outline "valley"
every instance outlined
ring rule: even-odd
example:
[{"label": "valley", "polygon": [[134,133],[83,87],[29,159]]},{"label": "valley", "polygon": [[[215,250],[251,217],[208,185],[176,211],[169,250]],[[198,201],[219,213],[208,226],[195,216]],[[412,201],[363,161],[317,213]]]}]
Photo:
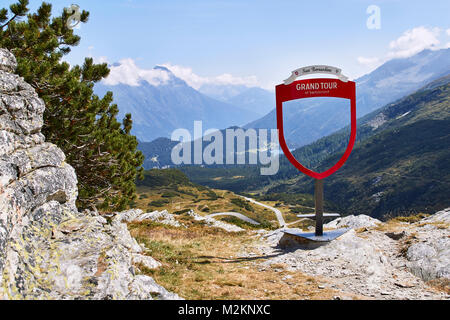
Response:
[{"label": "valley", "polygon": [[[335,175],[326,180],[325,188],[328,210],[340,212],[345,215],[362,213],[382,219],[421,212],[431,213],[450,206],[448,197],[450,184],[448,161],[450,145],[448,120],[450,119],[448,66],[450,66],[449,49],[434,51],[426,50],[406,59],[393,59],[357,81],[358,102],[357,109],[359,114],[356,144],[348,163]],[[217,189],[229,190],[238,193],[250,193],[257,196],[288,193],[312,194],[312,180],[302,175],[281,155],[278,172],[274,175],[266,176],[261,175],[261,165],[227,165],[177,166],[195,183]],[[350,130],[348,126],[326,135],[320,130],[311,130],[309,126],[314,123],[308,117],[315,114],[315,121],[323,120],[317,112],[334,118],[327,123],[339,124],[342,118],[333,116],[336,110],[340,110],[337,104],[324,105],[320,102],[303,102],[304,106],[293,106],[287,109],[312,113],[305,117],[301,114],[287,114],[285,121],[293,121],[297,130],[308,140],[308,133],[313,131],[317,136],[309,143],[293,150],[294,157],[307,167],[317,171],[324,171],[339,159],[348,142]],[[140,147],[146,158],[144,167],[149,168],[173,167],[169,152],[176,143],[162,137],[154,142],[144,143]],[[246,128],[272,128],[276,122],[272,112],[271,125],[247,125]],[[413,76],[425,71],[428,75],[415,82]],[[387,79],[395,79],[395,85],[386,88]],[[251,146],[246,146],[246,157],[250,156]],[[289,144],[297,140],[292,135]],[[284,134],[290,129],[288,123]]]},{"label": "valley", "polygon": [[[278,201],[268,200],[255,201],[250,195],[242,196],[226,190],[213,189],[192,183],[182,172],[175,169],[166,169],[164,170],[151,170],[146,172],[145,178],[138,187],[138,197],[132,205],[134,209],[140,209],[144,211],[166,210],[175,215],[182,215],[192,210],[203,216],[213,216],[222,221],[235,224],[246,229],[257,229],[262,228],[270,230],[282,227],[287,223],[292,224],[299,220],[296,215],[311,212],[312,208],[308,206],[295,203],[289,204],[284,204]],[[258,226],[233,215],[222,213],[236,213],[244,216],[258,223]],[[308,225],[306,221],[295,225]],[[310,195],[304,197],[311,199]]]},{"label": "valley", "polygon": [[[349,160],[340,171],[325,180],[325,197],[328,201],[327,209],[345,214],[366,214],[382,219],[400,215],[406,215],[422,212],[430,213],[449,207],[450,180],[448,162],[450,146],[449,124],[450,114],[449,100],[450,94],[449,75],[432,82],[416,92],[386,106],[358,120],[357,142]],[[247,192],[263,196],[273,194],[312,194],[312,179],[299,174],[295,168],[283,157],[280,160],[280,169],[275,176],[260,176],[256,166],[203,168],[190,166],[180,168],[194,182],[220,189],[227,189],[236,192]],[[314,170],[320,172],[337,162],[348,142],[349,128],[347,127],[304,147],[296,149],[293,154],[301,163]],[[240,179],[230,179],[229,176],[240,176]]]}]

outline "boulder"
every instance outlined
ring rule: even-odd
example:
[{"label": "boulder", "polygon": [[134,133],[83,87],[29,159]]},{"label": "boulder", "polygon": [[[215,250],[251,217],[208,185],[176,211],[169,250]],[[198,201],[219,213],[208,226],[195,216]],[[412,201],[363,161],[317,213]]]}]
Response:
[{"label": "boulder", "polygon": [[367,215],[351,215],[349,216],[341,217],[334,220],[324,225],[324,228],[334,229],[345,228],[352,228],[356,229],[366,227],[373,227],[382,222]]},{"label": "boulder", "polygon": [[429,222],[446,223],[450,224],[450,208],[448,208],[441,211],[435,213],[429,217],[422,219],[423,222]]},{"label": "boulder", "polygon": [[408,266],[412,273],[426,281],[427,281],[439,278],[450,278],[450,242],[445,239],[440,239],[431,244],[423,243],[417,243],[410,246],[407,251],[406,256],[409,261]]},{"label": "boulder", "polygon": [[192,210],[191,209],[188,213],[189,216],[193,217],[195,221],[202,221],[206,226],[218,228],[222,229],[228,232],[238,232],[245,231],[244,229],[232,224],[217,220],[212,217],[208,217],[208,216],[204,217],[199,215]]},{"label": "boulder", "polygon": [[415,228],[414,237],[414,241],[408,248],[406,254],[408,268],[412,273],[426,281],[441,278],[445,278],[450,279],[450,229],[448,228],[450,209],[446,209],[436,213],[429,217],[423,219],[413,225]]}]

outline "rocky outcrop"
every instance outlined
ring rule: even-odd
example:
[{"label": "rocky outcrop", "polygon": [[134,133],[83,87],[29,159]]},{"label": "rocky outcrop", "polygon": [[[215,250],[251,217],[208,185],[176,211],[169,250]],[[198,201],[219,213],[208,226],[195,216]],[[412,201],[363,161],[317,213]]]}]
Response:
[{"label": "rocky outcrop", "polygon": [[175,227],[180,227],[183,225],[175,219],[174,215],[170,214],[167,210],[160,211],[156,211],[144,213],[141,209],[133,209],[120,213],[118,219],[124,222],[141,222],[145,220],[148,220],[163,224],[169,225]]},{"label": "rocky outcrop", "polygon": [[192,217],[195,221],[200,221],[206,225],[206,226],[223,229],[224,230],[228,232],[240,232],[245,231],[244,229],[232,224],[227,223],[222,221],[219,221],[209,216],[201,216],[193,211],[193,210],[188,211],[188,215]]},{"label": "rocky outcrop", "polygon": [[[147,220],[175,227],[186,227],[185,225],[176,220],[175,216],[167,211],[168,210],[150,212],[146,213],[139,209],[133,209],[131,210],[125,211],[119,214],[117,218],[125,222],[141,222]],[[189,210],[186,214],[191,217],[196,221],[204,223],[204,225],[208,227],[219,228],[224,230],[228,232],[240,232],[244,231],[244,229],[232,224],[220,221],[208,216],[202,216],[196,213],[192,210]]]},{"label": "rocky outcrop", "polygon": [[407,265],[411,272],[426,281],[442,278],[450,279],[450,208],[437,213],[414,224],[414,235],[411,240],[413,242],[408,248],[406,253]]},{"label": "rocky outcrop", "polygon": [[78,212],[75,203],[77,196],[77,178],[73,168],[65,162],[65,155],[57,146],[46,142],[40,131],[43,123],[44,104],[29,84],[13,73],[16,66],[15,57],[9,52],[0,48],[0,299],[178,299],[177,295],[171,293],[155,283],[151,277],[137,274],[134,264],[139,263],[151,268],[159,267],[159,263],[150,257],[145,256],[141,247],[130,235],[120,213],[109,221],[94,212]]},{"label": "rocky outcrop", "polygon": [[450,208],[447,208],[432,215],[428,217],[423,219],[423,222],[430,223],[445,223],[450,224]]},{"label": "rocky outcrop", "polygon": [[446,209],[416,223],[384,223],[366,216],[353,216],[337,219],[324,226],[328,228],[339,228],[351,226],[353,229],[333,241],[313,249],[306,249],[297,247],[286,250],[280,249],[279,242],[283,233],[281,229],[260,235],[264,244],[256,248],[259,254],[270,258],[261,263],[261,269],[273,265],[285,265],[289,271],[299,271],[312,276],[319,276],[331,288],[360,295],[362,297],[372,297],[378,299],[450,299],[449,295],[444,292],[440,292],[428,286],[427,281],[434,279],[440,279],[444,282],[450,278],[450,232],[448,220],[450,210]]}]

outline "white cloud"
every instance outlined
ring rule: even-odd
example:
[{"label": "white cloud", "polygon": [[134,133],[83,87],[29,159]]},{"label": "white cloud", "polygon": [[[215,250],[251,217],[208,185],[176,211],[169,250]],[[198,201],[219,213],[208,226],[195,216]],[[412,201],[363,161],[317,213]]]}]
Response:
[{"label": "white cloud", "polygon": [[450,28],[446,30],[446,34],[449,36],[450,36]]},{"label": "white cloud", "polygon": [[153,69],[145,70],[147,69],[140,69],[135,63],[133,59],[130,58],[121,60],[119,65],[110,67],[110,73],[108,77],[104,80],[103,80],[105,84],[110,85],[116,85],[120,83],[126,84],[132,86],[139,86],[140,81],[144,80],[153,85],[159,85],[165,83],[170,79],[170,75],[166,71],[158,69],[157,70]]},{"label": "white cloud", "polygon": [[421,26],[407,31],[401,36],[397,40],[391,41],[389,45],[390,51],[388,54],[388,58],[404,58],[409,57],[418,53],[426,49],[430,49],[432,50],[439,49],[440,42],[438,38],[440,34],[441,30],[440,28],[431,28],[431,29]]},{"label": "white cloud", "polygon": [[[389,43],[389,50],[382,58],[374,57],[358,57],[357,59],[358,63],[367,67],[371,71],[378,67],[382,64],[389,60],[397,58],[406,58],[414,55],[426,49],[435,50],[449,47],[450,42],[442,46],[439,39],[442,30],[437,27],[431,28],[427,28],[423,26],[420,26],[406,31],[399,37]],[[446,29],[446,33],[449,34],[450,29]]]},{"label": "white cloud", "polygon": [[166,63],[161,66],[163,66],[167,68],[177,77],[187,82],[191,87],[196,88],[200,87],[203,82],[203,78],[197,75],[193,72],[192,68],[180,66],[178,65],[171,65],[170,63]]},{"label": "white cloud", "polygon": [[177,77],[185,81],[192,87],[198,90],[202,85],[207,84],[234,85],[244,85],[250,87],[258,85],[258,81],[256,76],[241,77],[237,77],[227,73],[221,75],[210,77],[203,77],[198,75],[193,72],[192,68],[178,65],[174,65],[167,63],[162,65],[167,68]]},{"label": "white cloud", "polygon": [[[170,78],[170,73],[160,69],[142,69],[137,66],[135,60],[128,58],[120,61],[119,65],[110,67],[110,75],[103,82],[108,85],[116,85],[121,83],[133,86],[139,86],[139,82],[144,80],[153,85],[158,85],[166,83]],[[230,74],[223,74],[218,76],[208,77],[202,77],[193,72],[192,68],[168,63],[160,65],[168,69],[177,77],[185,81],[190,86],[198,90],[202,85],[207,84],[236,85],[257,86],[258,82],[256,76],[242,77],[236,77]],[[107,62],[107,57],[98,57],[93,59],[97,63],[102,63]]]}]

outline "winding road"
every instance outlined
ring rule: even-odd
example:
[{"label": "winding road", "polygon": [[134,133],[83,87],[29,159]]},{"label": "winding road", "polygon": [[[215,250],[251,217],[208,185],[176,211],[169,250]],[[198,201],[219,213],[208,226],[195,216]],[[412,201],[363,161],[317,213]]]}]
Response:
[{"label": "winding road", "polygon": [[277,218],[279,224],[281,228],[282,228],[286,227],[286,223],[284,219],[283,215],[281,211],[275,208],[265,204],[258,202],[252,198],[242,197],[246,200],[250,202],[268,209],[274,212]]},{"label": "winding road", "polygon": [[[286,227],[286,223],[284,219],[283,215],[281,211],[275,208],[265,204],[258,202],[254,199],[242,196],[241,197],[250,202],[268,209],[274,212],[278,221],[280,227],[282,228]],[[210,214],[206,217],[225,216],[233,216],[238,218],[244,221],[254,225],[259,225],[260,223],[240,213],[234,212],[219,212],[221,213],[216,213]]]}]

